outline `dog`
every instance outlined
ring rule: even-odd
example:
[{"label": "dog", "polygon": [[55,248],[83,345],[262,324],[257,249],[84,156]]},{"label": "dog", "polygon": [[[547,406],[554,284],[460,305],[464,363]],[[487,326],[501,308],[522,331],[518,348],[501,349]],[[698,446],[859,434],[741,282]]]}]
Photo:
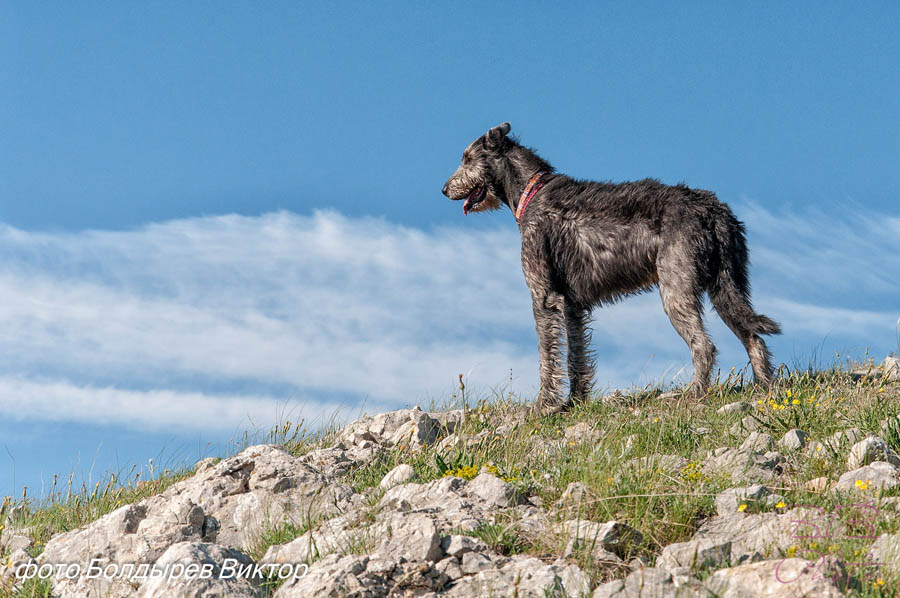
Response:
[{"label": "dog", "polygon": [[[540,353],[540,388],[536,407],[546,414],[567,409],[575,400],[587,398],[592,390],[594,366],[588,325],[591,309],[658,287],[666,314],[691,351],[694,370],[690,388],[698,398],[707,393],[716,350],[704,328],[702,298],[706,292],[718,314],[746,348],[756,381],[767,388],[773,381],[772,355],[760,335],[781,334],[779,323],[755,312],[751,304],[748,275],[748,254],[744,226],[712,192],[680,185],[670,186],[653,179],[619,183],[577,180],[556,172],[548,162],[510,136],[509,122],[496,126],[470,144],[463,153],[461,163],[442,189],[449,199],[463,201],[463,213],[492,211],[507,206],[516,217],[521,235],[521,256],[524,275],[531,294]],[[562,371],[561,340],[565,330],[569,385],[568,399],[561,398]]]}]

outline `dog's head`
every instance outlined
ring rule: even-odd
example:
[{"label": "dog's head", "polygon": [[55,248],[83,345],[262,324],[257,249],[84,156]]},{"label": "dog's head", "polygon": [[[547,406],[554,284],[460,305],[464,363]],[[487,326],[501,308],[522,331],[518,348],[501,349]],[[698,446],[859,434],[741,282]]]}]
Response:
[{"label": "dog's head", "polygon": [[493,128],[470,144],[463,153],[461,164],[444,185],[442,193],[453,200],[465,200],[463,207],[464,213],[494,210],[502,207],[504,194],[502,182],[495,174],[502,159],[514,142],[507,137],[511,127],[509,123],[505,122]]}]

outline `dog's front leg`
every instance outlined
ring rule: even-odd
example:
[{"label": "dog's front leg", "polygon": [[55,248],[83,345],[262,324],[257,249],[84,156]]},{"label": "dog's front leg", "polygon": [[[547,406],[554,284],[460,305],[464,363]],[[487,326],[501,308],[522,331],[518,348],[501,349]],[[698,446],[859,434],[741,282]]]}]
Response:
[{"label": "dog's front leg", "polygon": [[543,413],[550,413],[562,410],[567,406],[560,402],[560,387],[563,376],[561,369],[561,344],[563,320],[564,300],[562,296],[553,292],[544,294],[533,294],[533,310],[539,344],[540,366],[540,381],[541,385],[538,398],[537,409]]},{"label": "dog's front leg", "polygon": [[584,400],[588,399],[592,389],[593,381],[593,355],[589,349],[591,340],[591,335],[588,326],[591,310],[577,307],[567,300],[565,304],[565,315],[568,365],[570,385],[570,402],[577,400]]}]

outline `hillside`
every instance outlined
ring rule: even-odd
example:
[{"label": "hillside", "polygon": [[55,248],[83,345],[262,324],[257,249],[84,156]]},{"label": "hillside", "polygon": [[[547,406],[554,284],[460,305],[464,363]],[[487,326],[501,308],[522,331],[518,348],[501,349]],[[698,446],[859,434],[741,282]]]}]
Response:
[{"label": "hillside", "polygon": [[290,421],[272,432],[271,443],[252,446],[224,460],[204,459],[190,471],[165,472],[150,483],[112,479],[104,486],[57,493],[42,503],[7,499],[0,510],[0,596],[119,597],[221,596],[226,597],[392,596],[641,597],[656,596],[900,596],[900,399],[900,359],[888,357],[879,365],[781,373],[775,387],[767,393],[745,385],[737,373],[714,385],[700,404],[673,390],[646,389],[595,397],[563,415],[536,417],[515,396],[472,402],[461,387],[455,410],[427,412],[416,408],[364,417],[343,428],[310,437]]}]

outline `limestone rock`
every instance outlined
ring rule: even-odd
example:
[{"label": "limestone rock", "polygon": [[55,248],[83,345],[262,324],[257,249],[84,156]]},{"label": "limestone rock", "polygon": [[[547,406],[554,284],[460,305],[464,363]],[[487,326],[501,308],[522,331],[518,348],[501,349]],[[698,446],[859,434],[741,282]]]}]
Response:
[{"label": "limestone rock", "polygon": [[875,461],[869,465],[844,473],[832,489],[834,491],[856,492],[867,493],[872,496],[876,495],[879,489],[889,489],[900,485],[900,468],[890,463],[881,461]]},{"label": "limestone rock", "polygon": [[[731,563],[735,564],[779,556],[790,547],[797,543],[797,521],[815,521],[822,516],[817,511],[798,507],[782,513],[766,512],[768,513],[751,514],[735,512],[729,515],[711,517],[702,523],[690,542],[707,541],[720,544],[731,543]],[[711,544],[705,543],[701,545],[706,547]]]},{"label": "limestone rock", "polygon": [[592,598],[713,598],[712,594],[705,589],[699,581],[688,576],[675,576],[670,572],[661,568],[645,567],[636,570],[630,574],[623,580],[615,580],[598,586],[594,591]]},{"label": "limestone rock", "polygon": [[671,544],[664,548],[656,565],[664,569],[670,570],[682,567],[687,567],[691,570],[714,569],[727,565],[731,560],[731,542],[711,539],[703,539]]},{"label": "limestone rock", "polygon": [[803,488],[811,491],[821,493],[827,491],[830,485],[830,479],[826,477],[818,477],[813,479],[809,480],[803,484]]},{"label": "limestone rock", "polygon": [[746,598],[752,596],[765,596],[769,598],[795,598],[799,596],[814,596],[818,598],[842,598],[843,594],[830,580],[829,575],[823,575],[816,564],[799,558],[788,558],[751,563],[717,571],[706,581],[705,586],[721,598]]},{"label": "limestone rock", "polygon": [[595,443],[600,439],[601,435],[600,431],[591,427],[587,422],[579,422],[565,429],[564,436],[567,442],[579,444],[584,443]]},{"label": "limestone rock", "polygon": [[773,437],[770,435],[762,432],[752,431],[740,446],[739,449],[746,451],[754,451],[762,453],[772,450],[775,445]]},{"label": "limestone rock", "polygon": [[420,448],[424,445],[433,445],[438,438],[442,429],[442,423],[419,408],[406,409],[384,413],[372,416],[366,416],[348,425],[339,435],[339,441],[348,446],[359,445],[367,441],[386,446],[394,446],[405,445],[411,448]]},{"label": "limestone rock", "polygon": [[740,421],[735,423],[729,429],[729,433],[733,436],[742,436],[750,432],[760,430],[761,425],[758,419],[751,415],[747,415]]},{"label": "limestone rock", "polygon": [[514,487],[491,473],[483,472],[468,483],[467,488],[468,492],[478,497],[489,507],[509,507],[520,503],[520,498]]},{"label": "limestone rock", "polygon": [[[153,564],[171,545],[183,542],[218,544],[228,548],[246,548],[255,541],[266,525],[292,519],[298,521],[336,513],[357,503],[362,498],[355,498],[351,489],[328,479],[281,448],[269,444],[249,448],[238,454],[175,484],[162,493],[131,505],[124,506],[82,528],[54,536],[48,542],[39,559],[41,563],[80,563],[85,569],[93,558],[100,559],[101,566],[107,563]],[[63,595],[118,597],[133,595],[133,585],[120,580],[89,580],[83,576],[73,580],[53,578],[54,592]]]},{"label": "limestone rock", "polygon": [[784,434],[782,438],[779,440],[778,445],[781,449],[788,451],[794,451],[802,449],[809,443],[809,434],[802,430],[794,428]]},{"label": "limestone rock", "polygon": [[335,555],[328,556],[313,564],[306,575],[297,580],[289,580],[275,593],[274,598],[350,598],[377,598],[388,596],[422,595],[430,591],[441,591],[450,579],[446,575],[427,562],[415,561],[408,562],[379,553],[368,556],[349,555],[342,557]]},{"label": "limestone rock", "polygon": [[212,576],[207,579],[201,579],[197,576],[191,579],[184,575],[170,579],[166,577],[149,578],[140,588],[136,595],[140,598],[258,598],[263,595],[259,579],[253,580],[232,575],[230,571],[225,579],[222,575],[222,567],[227,559],[232,559],[243,565],[254,564],[251,558],[241,552],[213,544],[186,542],[171,545],[155,564],[161,570],[170,567],[169,571],[181,570],[180,567],[212,565]]},{"label": "limestone rock", "polygon": [[409,482],[414,478],[415,474],[413,468],[407,464],[400,464],[385,475],[379,484],[380,489],[387,490],[395,486]]},{"label": "limestone rock", "polygon": [[[590,551],[598,550],[597,560],[604,560],[608,552],[618,556],[623,556],[627,551],[629,546],[639,544],[642,540],[641,533],[629,525],[616,521],[609,521],[602,523],[586,520],[577,519],[567,521],[562,524],[562,531],[567,540],[566,556],[570,556],[575,553],[578,548],[585,548]],[[612,559],[614,563],[621,562],[620,559]]]},{"label": "limestone rock", "polygon": [[491,560],[483,554],[478,552],[465,552],[461,558],[461,570],[463,574],[468,575],[476,574],[482,571],[490,569],[494,566]]},{"label": "limestone rock", "polygon": [[751,485],[751,486],[731,488],[727,489],[716,496],[716,503],[717,513],[721,516],[726,516],[738,512],[740,504],[751,504],[753,503],[770,506],[778,503],[783,497],[774,493],[767,487],[760,485]]},{"label": "limestone rock", "polygon": [[848,469],[855,469],[867,465],[876,461],[884,461],[896,466],[900,467],[900,456],[881,438],[877,436],[867,436],[867,437],[853,445],[850,450],[847,461],[847,465]]},{"label": "limestone rock", "polygon": [[869,554],[871,561],[879,563],[879,567],[884,569],[889,574],[895,576],[900,573],[900,534],[881,534],[870,547]]},{"label": "limestone rock", "polygon": [[900,357],[894,357],[890,356],[885,358],[882,364],[883,374],[886,379],[890,381],[900,381]]},{"label": "limestone rock", "polygon": [[445,553],[449,556],[460,558],[467,552],[488,552],[488,547],[482,540],[469,536],[453,534],[444,538],[442,543],[442,547]]},{"label": "limestone rock", "polygon": [[194,472],[199,473],[210,469],[222,460],[215,457],[209,457],[201,460],[197,462],[194,466]]},{"label": "limestone rock", "polygon": [[515,555],[499,565],[459,579],[453,586],[438,596],[445,598],[470,598],[474,596],[489,596],[499,598],[545,598],[546,596],[579,598],[590,592],[590,577],[575,565],[562,563],[549,565],[534,557],[521,555]]},{"label": "limestone rock", "polygon": [[743,401],[738,401],[723,405],[716,410],[716,414],[727,414],[744,413],[750,409],[750,405]]},{"label": "limestone rock", "polygon": [[375,537],[379,542],[378,549],[394,558],[409,561],[437,561],[444,555],[441,546],[441,536],[434,520],[425,514],[419,513],[399,513],[391,516],[388,522],[386,533],[379,533]]},{"label": "limestone rock", "polygon": [[701,470],[710,475],[728,475],[734,483],[765,483],[773,481],[781,472],[782,456],[776,452],[761,453],[757,451],[740,448],[736,449],[724,447],[712,451],[702,465]]},{"label": "limestone rock", "polygon": [[834,450],[839,450],[845,445],[851,445],[856,443],[863,439],[864,435],[859,427],[854,427],[835,433],[824,442]]}]

